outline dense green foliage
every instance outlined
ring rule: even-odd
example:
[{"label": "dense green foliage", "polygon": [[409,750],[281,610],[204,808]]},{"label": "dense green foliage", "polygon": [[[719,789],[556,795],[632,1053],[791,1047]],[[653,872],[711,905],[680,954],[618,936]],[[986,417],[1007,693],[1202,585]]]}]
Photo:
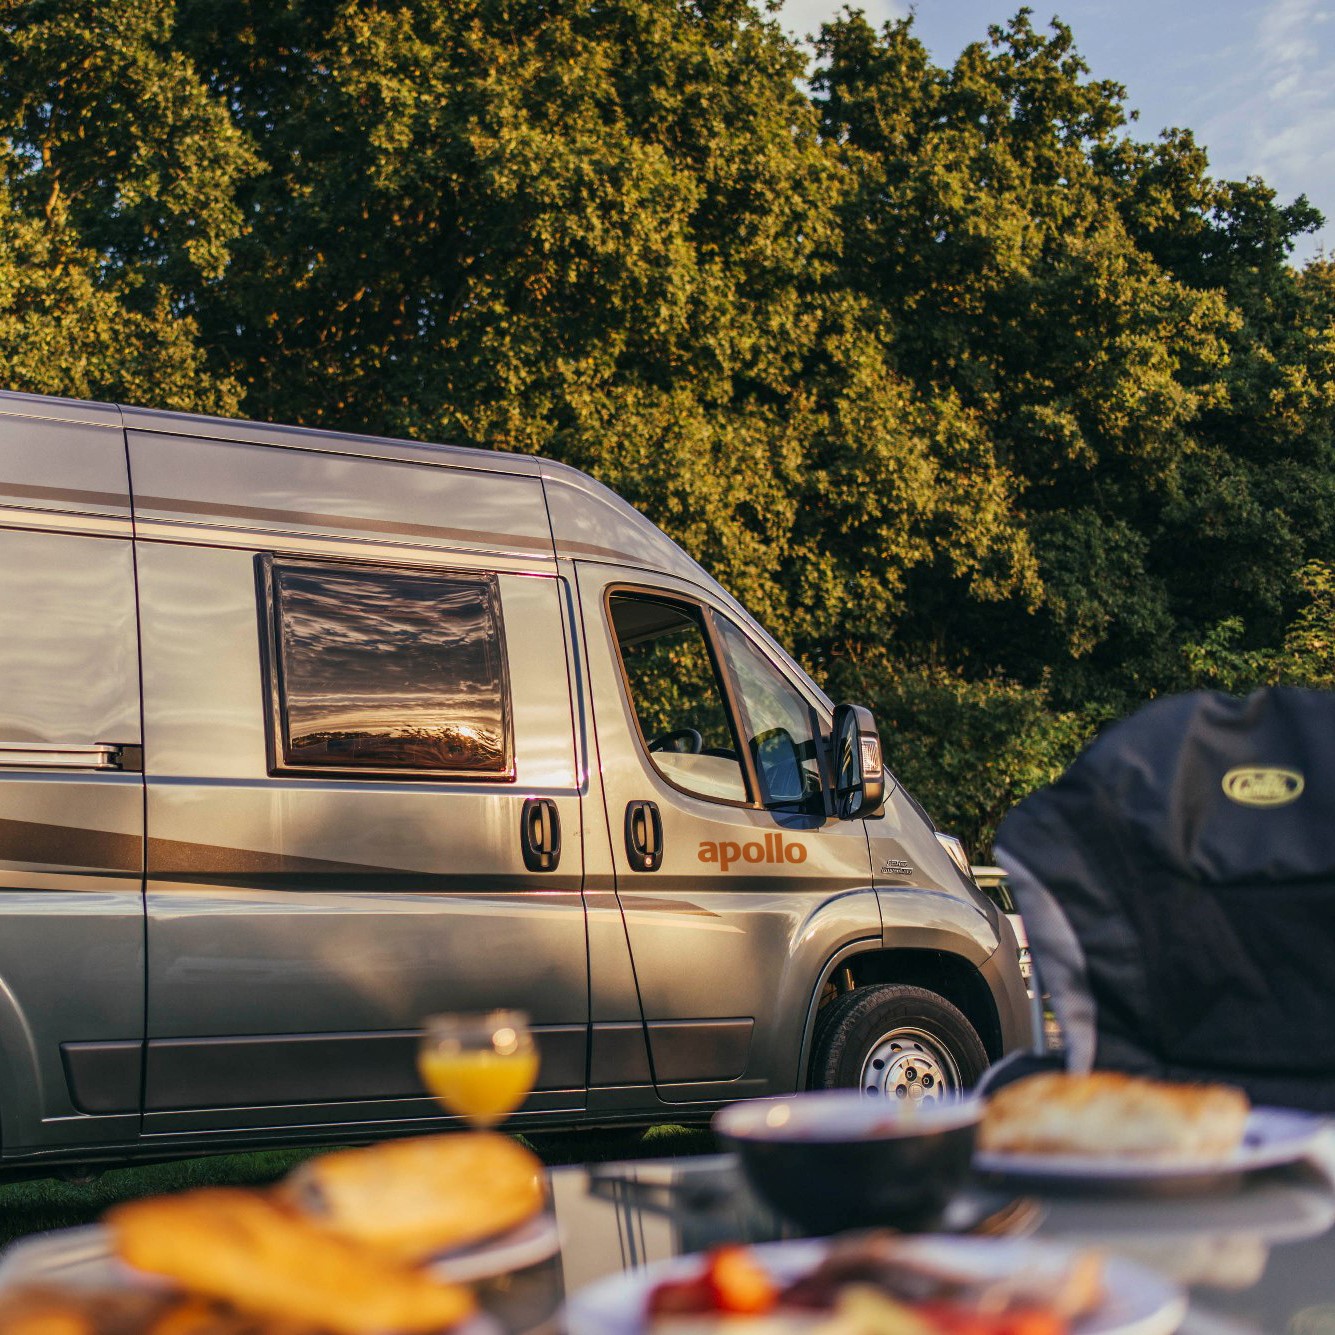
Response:
[{"label": "dense green foliage", "polygon": [[731,586],[835,691],[867,697],[881,717],[893,766],[981,854],[997,817],[1023,792],[1057,772],[1095,727],[1153,694],[1205,684],[1241,691],[1263,681],[1335,682],[1335,264],[1289,265],[1295,240],[1320,222],[1304,199],[1284,206],[1261,181],[1216,182],[1189,131],[1139,139],[1117,84],[1092,78],[1060,23],[1040,31],[1023,12],[938,68],[904,21],[876,31],[854,13],[824,28],[813,72],[773,19],[735,0],[0,0],[0,353],[6,386],[543,452],[589,469],[643,508]]}]

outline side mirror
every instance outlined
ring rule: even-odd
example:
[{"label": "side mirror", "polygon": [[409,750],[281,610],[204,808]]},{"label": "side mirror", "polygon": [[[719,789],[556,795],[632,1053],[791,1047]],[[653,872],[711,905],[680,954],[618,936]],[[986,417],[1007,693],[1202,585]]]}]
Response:
[{"label": "side mirror", "polygon": [[835,812],[839,819],[853,820],[870,814],[880,806],[885,796],[885,781],[879,733],[870,710],[863,706],[845,703],[835,709],[832,732]]}]

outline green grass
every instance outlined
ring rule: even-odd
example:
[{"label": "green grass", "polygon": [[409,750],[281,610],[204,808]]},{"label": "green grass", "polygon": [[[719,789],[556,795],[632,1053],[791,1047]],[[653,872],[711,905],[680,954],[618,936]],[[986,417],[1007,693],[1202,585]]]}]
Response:
[{"label": "green grass", "polygon": [[[0,1246],[32,1233],[90,1223],[112,1205],[144,1196],[205,1186],[263,1185],[275,1182],[301,1161],[325,1151],[328,1146],[198,1157],[187,1160],[111,1169],[86,1182],[45,1178],[0,1185]],[[712,1153],[716,1144],[707,1129],[664,1125],[642,1130],[613,1130],[548,1133],[521,1138],[550,1166],[617,1159]]]}]

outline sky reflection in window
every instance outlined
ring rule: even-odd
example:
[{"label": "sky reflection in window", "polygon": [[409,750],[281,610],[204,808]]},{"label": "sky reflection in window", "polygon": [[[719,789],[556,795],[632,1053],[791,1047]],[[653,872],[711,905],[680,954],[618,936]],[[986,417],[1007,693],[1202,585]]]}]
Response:
[{"label": "sky reflection in window", "polygon": [[506,773],[505,691],[499,601],[494,577],[418,572],[275,566],[273,571],[282,687],[285,761],[288,765]]}]

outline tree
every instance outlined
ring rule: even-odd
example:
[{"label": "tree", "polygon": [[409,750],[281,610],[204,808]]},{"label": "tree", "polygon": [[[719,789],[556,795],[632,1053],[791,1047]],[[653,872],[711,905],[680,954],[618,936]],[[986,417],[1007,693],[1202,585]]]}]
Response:
[{"label": "tree", "polygon": [[874,29],[854,11],[825,26],[808,86],[804,54],[746,0],[105,0],[0,0],[0,119],[8,137],[0,212],[0,349],[13,385],[545,453],[588,469],[635,502],[715,572],[836,691],[870,698],[886,722],[891,760],[982,847],[1004,805],[1057,769],[1094,727],[1156,693],[1208,682],[1329,681],[1329,570],[1335,558],[1335,266],[1291,267],[1294,240],[1320,222],[1305,198],[1283,205],[1261,181],[1218,182],[1189,130],[1138,140],[1119,84],[1092,77],[1063,23],[1038,30],[1025,9],[942,68],[933,64],[908,19]]},{"label": "tree", "polygon": [[234,196],[235,183],[254,163],[225,106],[212,98],[184,55],[172,45],[174,7],[169,0],[8,0],[0,10],[0,120],[7,138],[0,165],[0,342],[8,388],[143,401],[165,407],[232,413],[240,407],[236,383],[206,366],[193,313],[205,286],[220,277],[243,220]]},{"label": "tree", "polygon": [[237,242],[226,282],[203,299],[205,333],[257,415],[548,452],[590,470],[649,511],[782,633],[819,660],[837,625],[872,634],[902,597],[906,569],[942,554],[981,578],[1012,582],[1030,559],[1008,518],[1008,493],[980,442],[948,425],[951,408],[920,404],[889,363],[883,312],[836,282],[843,240],[837,203],[848,182],[837,145],[820,139],[816,112],[796,84],[803,59],[777,28],[741,0],[665,5],[656,0],[562,0],[522,16],[508,0],[274,6],[191,3],[182,10],[182,40],[267,166],[241,190],[246,214],[264,223]]},{"label": "tree", "polygon": [[37,393],[118,400],[225,413],[237,411],[240,396],[234,383],[215,381],[206,369],[192,322],[177,318],[162,295],[146,310],[132,284],[107,280],[97,253],[83,246],[58,208],[51,218],[34,218],[16,206],[9,189],[0,187],[0,362],[4,367],[6,388]]}]

